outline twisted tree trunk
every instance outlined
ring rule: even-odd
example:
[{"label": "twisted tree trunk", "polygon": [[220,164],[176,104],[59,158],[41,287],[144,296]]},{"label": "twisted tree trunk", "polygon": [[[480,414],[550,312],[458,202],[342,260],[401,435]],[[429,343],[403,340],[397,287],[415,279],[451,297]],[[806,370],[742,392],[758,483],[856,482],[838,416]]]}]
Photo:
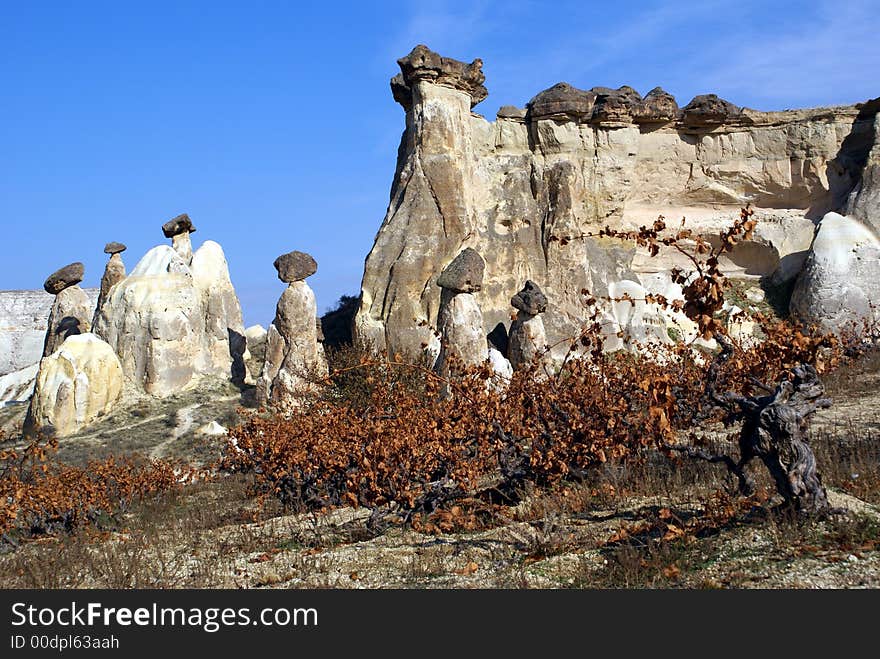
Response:
[{"label": "twisted tree trunk", "polygon": [[760,459],[771,474],[778,492],[784,499],[784,505],[803,513],[816,514],[830,509],[825,488],[818,473],[815,456],[808,443],[806,433],[810,416],[819,409],[831,406],[831,400],[824,396],[824,388],[814,367],[807,365],[800,365],[794,368],[773,388],[756,381],[756,385],[765,391],[767,395],[747,397],[731,392],[720,395],[715,391],[719,365],[728,359],[732,353],[732,345],[722,340],[723,351],[708,372],[707,394],[711,402],[729,412],[725,422],[742,421],[739,443],[740,455],[738,461],[727,455],[712,455],[692,447],[670,446],[674,450],[683,452],[692,457],[724,464],[738,478],[740,491],[747,496],[754,492],[754,483],[745,470],[747,464],[756,458]]}]

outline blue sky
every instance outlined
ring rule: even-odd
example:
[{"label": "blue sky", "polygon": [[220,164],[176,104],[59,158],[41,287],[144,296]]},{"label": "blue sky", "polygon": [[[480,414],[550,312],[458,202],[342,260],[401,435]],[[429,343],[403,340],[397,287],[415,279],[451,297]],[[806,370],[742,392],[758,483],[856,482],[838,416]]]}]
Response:
[{"label": "blue sky", "polygon": [[315,255],[320,270],[310,279],[322,312],[342,294],[358,292],[364,261],[385,213],[404,114],[391,98],[387,80],[398,71],[395,61],[419,42],[457,59],[483,58],[490,96],[476,110],[491,118],[502,104],[524,105],[534,94],[563,79],[579,87],[631,85],[643,93],[660,84],[683,104],[696,94],[714,92],[738,104],[764,110],[857,102],[880,95],[880,0],[837,2],[523,2],[322,2],[25,2],[0,0],[0,207],[4,239],[0,245],[0,289],[38,288],[53,270],[76,259],[86,263],[86,285],[97,285],[104,267],[103,243],[118,239],[130,247],[123,256],[130,270],[149,247],[165,242],[159,226],[177,213],[188,212],[198,229],[193,242],[214,239],[223,245],[248,323],[269,324],[282,287],[271,264],[277,255],[297,248]]}]

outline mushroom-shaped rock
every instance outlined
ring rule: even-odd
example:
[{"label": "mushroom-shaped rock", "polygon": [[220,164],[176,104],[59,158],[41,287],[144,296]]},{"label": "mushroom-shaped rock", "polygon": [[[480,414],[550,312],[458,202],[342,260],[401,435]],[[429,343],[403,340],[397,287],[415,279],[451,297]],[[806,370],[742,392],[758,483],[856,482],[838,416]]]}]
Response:
[{"label": "mushroom-shaped rock", "polygon": [[877,286],[880,276],[880,241],[870,229],[856,219],[831,212],[825,215],[820,223],[810,252],[793,291],[790,307],[794,315],[809,323],[816,323],[824,331],[839,333],[849,330],[858,332],[864,322],[873,323],[880,322],[880,291]]},{"label": "mushroom-shaped rock", "polygon": [[742,117],[742,109],[726,100],[720,98],[715,94],[696,95],[682,110],[682,119],[686,125],[697,126],[719,125]]},{"label": "mushroom-shaped rock", "polygon": [[654,87],[643,99],[641,103],[634,109],[633,116],[634,121],[638,123],[666,122],[673,121],[679,116],[680,112],[678,105],[673,95],[667,92],[660,87]]},{"label": "mushroom-shaped rock", "polygon": [[127,248],[125,244],[118,242],[113,241],[106,244],[103,251],[106,254],[112,255],[117,254],[124,252]]},{"label": "mushroom-shaped rock", "polygon": [[193,252],[190,234],[196,231],[196,229],[188,215],[184,213],[173,218],[167,222],[162,227],[162,231],[166,238],[172,238],[172,248],[180,255],[184,262],[188,265],[192,262]]},{"label": "mushroom-shaped rock", "polygon": [[561,82],[548,89],[541,92],[531,99],[527,105],[530,120],[551,119],[586,121],[591,118],[596,98],[596,92],[578,89],[567,83]]},{"label": "mushroom-shaped rock", "polygon": [[106,265],[101,281],[99,294],[92,323],[93,326],[97,324],[97,320],[101,310],[113,286],[126,278],[126,269],[121,257],[121,253],[126,250],[126,246],[120,243],[112,242],[105,246],[104,252],[111,255]]},{"label": "mushroom-shaped rock", "polygon": [[278,257],[273,264],[277,271],[279,279],[286,283],[291,283],[304,280],[317,272],[317,264],[314,258],[310,255],[306,253],[298,251],[292,251]]},{"label": "mushroom-shaped rock", "polygon": [[413,86],[420,81],[425,81],[466,92],[471,98],[471,108],[489,96],[484,84],[485,76],[482,71],[482,60],[476,59],[469,64],[454,59],[443,57],[432,51],[426,45],[418,45],[406,56],[397,60],[401,71],[401,77],[394,76],[391,83],[394,98],[408,110],[411,104]]},{"label": "mushroom-shaped rock", "polygon": [[642,98],[636,90],[628,86],[623,86],[616,90],[598,87],[591,90],[596,96],[592,117],[593,122],[623,122],[628,123],[632,121],[634,115],[642,104]]},{"label": "mushroom-shaped rock", "polygon": [[521,108],[511,105],[507,105],[500,107],[496,114],[497,118],[504,119],[522,120],[526,118],[527,112],[526,108]]},{"label": "mushroom-shaped rock", "polygon": [[511,365],[516,370],[528,367],[534,359],[541,359],[548,363],[547,342],[543,320],[540,315],[547,309],[547,299],[538,285],[528,279],[521,291],[512,297],[511,303],[518,311],[517,315],[510,328],[508,354]]},{"label": "mushroom-shaped rock", "polygon": [[112,348],[94,334],[88,333],[68,337],[57,350],[41,361],[34,391],[24,426],[25,434],[32,434],[50,426],[58,437],[65,437],[75,433],[111,410],[122,394],[123,386],[123,374],[120,362]]},{"label": "mushroom-shaped rock", "polygon": [[43,357],[50,355],[70,336],[90,332],[93,313],[93,308],[88,296],[77,284],[83,279],[84,271],[83,264],[77,262],[64,267],[54,273],[45,281],[45,291],[56,294],[50,311],[44,343]]},{"label": "mushroom-shaped rock", "polygon": [[448,289],[457,293],[472,293],[481,289],[485,268],[485,262],[478,252],[471,248],[465,248],[458,255],[440,274],[437,281],[437,285],[444,289]]},{"label": "mushroom-shaped rock", "polygon": [[323,356],[323,347],[318,341],[316,319],[317,306],[313,291],[305,281],[293,281],[285,290],[277,305],[275,318],[268,331],[264,366],[257,382],[257,402],[282,409],[297,407],[304,397],[316,389],[316,380],[327,376],[327,366]]},{"label": "mushroom-shaped rock", "polygon": [[511,305],[515,308],[528,314],[534,316],[546,311],[547,305],[547,298],[537,284],[531,280],[527,280],[522,290],[512,297],[511,301]]},{"label": "mushroom-shaped rock", "polygon": [[80,262],[74,262],[61,268],[49,276],[44,283],[44,289],[49,293],[54,295],[59,293],[69,287],[80,283],[84,277],[84,265]]}]

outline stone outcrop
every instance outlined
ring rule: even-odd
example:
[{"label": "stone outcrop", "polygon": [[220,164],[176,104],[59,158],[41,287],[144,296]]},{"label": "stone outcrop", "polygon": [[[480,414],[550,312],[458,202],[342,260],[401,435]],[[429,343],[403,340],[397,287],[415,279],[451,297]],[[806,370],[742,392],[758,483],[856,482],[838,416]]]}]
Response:
[{"label": "stone outcrop", "polygon": [[105,245],[104,252],[110,256],[101,280],[98,298],[92,325],[96,324],[101,309],[108,296],[110,289],[116,284],[125,279],[126,270],[120,254],[126,250],[124,243],[112,242]]},{"label": "stone outcrop", "polygon": [[44,289],[55,296],[48,319],[42,356],[50,356],[69,336],[90,332],[92,319],[92,304],[88,296],[78,285],[83,279],[84,273],[83,264],[78,262],[63,267],[48,277],[44,285]]},{"label": "stone outcrop", "polygon": [[688,227],[710,239],[739,215],[740,207],[751,202],[758,224],[753,241],[742,242],[723,264],[727,273],[748,278],[774,277],[780,283],[796,277],[809,249],[816,222],[829,211],[843,208],[862,171],[874,139],[874,115],[859,105],[763,113],[740,107],[711,95],[699,96],[679,110],[673,97],[657,89],[642,98],[632,88],[582,90],[563,83],[533,97],[525,112],[506,107],[492,123],[470,109],[485,97],[473,65],[454,64],[420,47],[417,57],[404,58],[394,94],[405,108],[406,128],[402,138],[387,213],[365,264],[360,309],[355,322],[356,337],[390,353],[418,354],[431,340],[431,326],[441,307],[441,293],[435,283],[444,265],[466,247],[485,256],[486,268],[481,289],[472,293],[484,319],[484,336],[500,323],[509,324],[509,299],[527,278],[539,282],[554,305],[543,316],[548,343],[556,344],[577,334],[588,313],[581,303],[581,289],[603,297],[614,282],[631,281],[651,291],[668,284],[660,270],[688,263],[673,254],[654,260],[630,243],[588,236],[606,225],[625,230],[651,224],[662,213],[673,226],[686,216]]},{"label": "stone outcrop", "polygon": [[57,350],[41,361],[34,391],[24,426],[25,433],[30,434],[49,429],[58,437],[64,437],[75,433],[110,411],[121,396],[123,389],[123,373],[119,360],[111,347],[92,333],[69,336]]},{"label": "stone outcrop", "polygon": [[[322,344],[318,342],[317,319],[317,306],[314,292],[299,275],[311,269],[312,257],[300,252],[293,252],[276,259],[275,266],[280,279],[288,283],[277,304],[275,317],[268,330],[264,366],[257,383],[256,400],[261,404],[283,409],[297,406],[302,398],[315,390],[317,380],[329,374]],[[295,261],[309,265],[306,269],[290,266]],[[295,258],[292,254],[302,255]]]},{"label": "stone outcrop", "polygon": [[[239,302],[232,286],[225,257],[221,247],[213,241],[206,241],[187,263],[186,252],[164,245],[151,249],[124,280],[113,287],[99,313],[95,332],[110,344],[120,359],[127,383],[138,391],[162,397],[192,386],[203,376],[213,376],[242,381],[247,376],[244,361],[247,347]],[[189,219],[176,218],[178,225],[162,227],[164,232],[176,236],[189,235],[192,229]]]},{"label": "stone outcrop", "polygon": [[441,287],[441,299],[436,324],[440,339],[440,349],[434,369],[441,377],[448,377],[451,373],[454,362],[467,367],[480,364],[488,358],[488,346],[483,325],[483,317],[478,303],[473,293],[480,290],[485,264],[481,256],[472,249],[465,249],[442,271],[436,283]]},{"label": "stone outcrop", "polygon": [[829,212],[821,221],[809,256],[792,295],[791,304],[792,313],[805,321],[818,324],[823,331],[840,332],[861,329],[863,322],[876,323],[880,321],[880,240],[870,228],[855,218]]},{"label": "stone outcrop", "polygon": [[508,358],[513,369],[517,370],[528,367],[532,362],[546,354],[547,344],[545,328],[541,316],[547,309],[547,299],[537,284],[528,279],[522,289],[511,299],[511,305],[517,310],[517,314],[511,325],[508,339],[509,343]]}]

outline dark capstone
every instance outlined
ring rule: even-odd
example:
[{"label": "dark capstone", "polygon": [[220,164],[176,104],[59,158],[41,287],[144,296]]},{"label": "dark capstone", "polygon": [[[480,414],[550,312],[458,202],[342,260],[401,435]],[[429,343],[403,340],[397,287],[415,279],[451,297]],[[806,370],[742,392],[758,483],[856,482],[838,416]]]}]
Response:
[{"label": "dark capstone", "polygon": [[471,248],[465,248],[441,273],[437,281],[438,286],[460,293],[469,293],[481,290],[485,267],[485,262],[478,252]]},{"label": "dark capstone", "polygon": [[126,245],[118,242],[110,242],[105,245],[104,249],[104,253],[112,255],[123,252],[127,249]]},{"label": "dark capstone", "polygon": [[390,84],[393,98],[398,103],[407,111],[411,110],[412,102],[412,92],[410,88],[406,83],[402,74],[399,73],[391,79]]},{"label": "dark capstone", "polygon": [[595,87],[591,90],[596,96],[592,116],[592,121],[603,122],[607,121],[618,122],[631,122],[634,115],[642,103],[642,98],[636,90],[628,86],[623,86],[616,90],[602,87]]},{"label": "dark capstone", "polygon": [[163,232],[166,238],[171,238],[176,235],[186,232],[195,232],[196,230],[188,215],[184,213],[175,217],[164,224],[162,227]]},{"label": "dark capstone", "polygon": [[424,80],[463,91],[471,95],[471,108],[489,96],[484,84],[486,78],[481,69],[483,60],[477,59],[468,64],[454,59],[443,57],[431,50],[426,46],[419,44],[406,56],[397,60],[403,78],[396,82],[392,79],[392,91],[396,100],[406,107],[407,94],[403,91],[404,87],[410,90],[416,81]]},{"label": "dark capstone", "polygon": [[286,283],[290,283],[303,280],[315,273],[317,270],[317,264],[314,258],[306,253],[298,251],[294,251],[280,256],[274,261],[274,266],[278,272],[278,276],[280,280]]},{"label": "dark capstone", "polygon": [[654,87],[644,98],[642,102],[635,110],[633,116],[634,120],[638,123],[662,122],[673,121],[679,116],[680,112],[678,105],[674,97],[660,87]]},{"label": "dark capstone", "polygon": [[515,308],[533,316],[542,313],[546,310],[548,301],[538,285],[531,280],[527,280],[522,290],[512,297],[511,301],[511,305]]},{"label": "dark capstone", "polygon": [[597,94],[593,91],[586,91],[575,88],[567,83],[561,82],[548,89],[541,92],[531,99],[527,105],[528,113],[531,120],[550,118],[565,120],[587,121],[591,118]]},{"label": "dark capstone", "polygon": [[57,294],[69,287],[80,283],[84,277],[84,264],[80,262],[74,262],[63,267],[55,272],[47,278],[44,284],[44,289],[51,294]]},{"label": "dark capstone", "polygon": [[499,322],[487,336],[487,340],[490,347],[493,347],[500,352],[503,356],[507,357],[509,342],[508,330],[504,324]]},{"label": "dark capstone", "polygon": [[521,108],[511,105],[505,105],[499,109],[496,115],[499,118],[520,119],[524,119],[527,113],[526,109]]},{"label": "dark capstone", "polygon": [[713,94],[698,95],[682,109],[683,122],[688,125],[716,125],[725,123],[732,119],[740,117],[742,113],[741,108]]}]

